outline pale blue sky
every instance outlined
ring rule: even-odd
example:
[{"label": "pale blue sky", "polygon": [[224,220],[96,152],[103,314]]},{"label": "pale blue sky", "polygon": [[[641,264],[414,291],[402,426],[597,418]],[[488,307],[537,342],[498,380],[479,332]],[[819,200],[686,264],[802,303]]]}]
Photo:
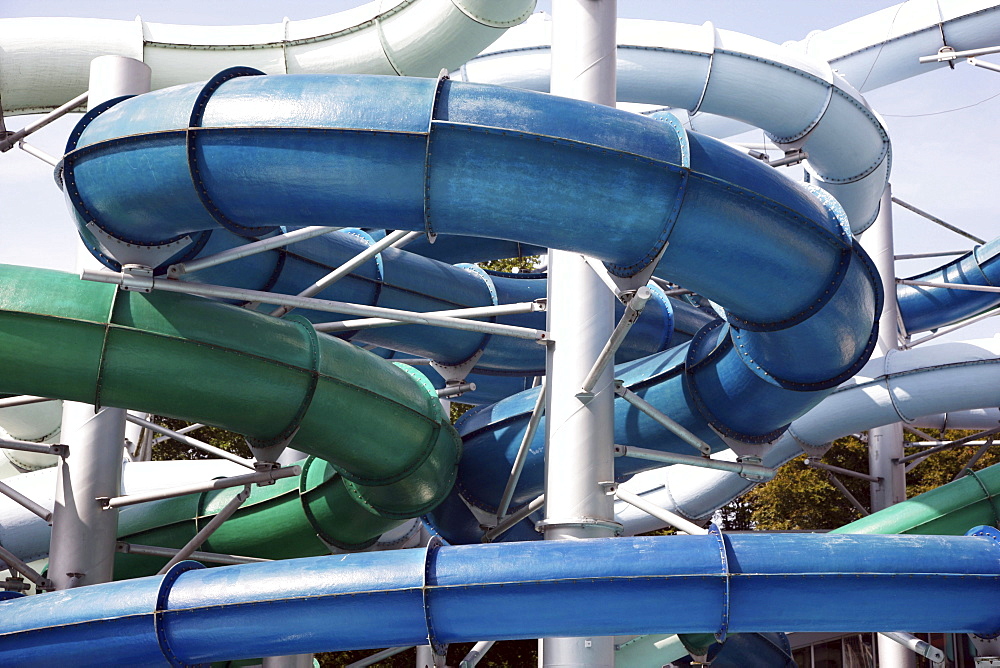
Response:
[{"label": "pale blue sky", "polygon": [[[1000,93],[1000,75],[960,63],[955,70],[942,69],[865,94],[869,102],[886,119],[894,151],[892,179],[895,195],[990,240],[1000,232],[995,212],[996,148],[1000,143],[997,122],[1000,98],[975,104]],[[48,166],[16,149],[0,156],[0,262],[73,269],[75,234]],[[619,0],[619,15],[699,24],[710,19],[717,27],[739,31],[777,42],[804,38],[811,30],[828,28],[895,3],[884,0],[756,0],[752,3],[733,0]],[[340,11],[361,3],[346,0],[269,2],[261,0],[222,1],[162,0],[89,0],[85,2],[58,0],[5,0],[0,6],[0,17],[41,16],[81,16],[130,20],[137,15],[154,22],[218,25],[279,22],[282,18],[304,19]],[[968,242],[898,208],[895,222],[897,253],[968,248]],[[66,118],[35,135],[30,141],[52,154],[59,154],[75,118]],[[1000,329],[997,317],[969,330],[965,335],[987,336]],[[897,274],[907,276],[937,263],[915,260],[898,266]],[[7,119],[8,129],[18,129],[29,117]],[[550,2],[542,1],[537,8],[548,11]]]}]

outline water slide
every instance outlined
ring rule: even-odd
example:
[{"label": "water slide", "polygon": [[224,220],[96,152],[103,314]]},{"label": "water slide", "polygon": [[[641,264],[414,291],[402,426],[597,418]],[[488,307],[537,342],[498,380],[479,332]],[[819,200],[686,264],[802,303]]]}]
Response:
[{"label": "water slide", "polygon": [[[701,165],[710,163],[714,169],[717,161],[733,162],[735,164],[751,164],[745,160],[739,163],[739,155],[696,135],[687,136],[669,126],[658,126],[656,130],[652,121],[640,122],[624,115],[614,115],[604,110],[593,110],[595,116],[610,114],[610,121],[627,119],[636,131],[644,135],[642,140],[627,137],[601,137],[605,145],[597,144],[585,131],[600,125],[593,118],[591,127],[569,128],[576,132],[567,132],[563,142],[551,142],[555,148],[544,148],[554,154],[575,155],[589,151],[603,155],[580,160],[581,166],[571,175],[582,179],[588,170],[597,171],[598,167],[606,169],[606,163],[616,159],[615,152],[621,154],[641,143],[646,150],[650,145],[663,153],[644,154],[646,161],[638,166],[622,170],[631,175],[637,190],[639,186],[656,188],[658,180],[680,182],[685,170],[689,170],[684,187],[684,206],[677,212],[674,220],[668,221],[674,225],[670,231],[670,245],[666,252],[677,254],[671,257],[671,264],[683,264],[681,253],[675,249],[684,248],[685,242],[689,248],[712,248],[716,239],[699,239],[693,231],[694,226],[705,219],[716,219],[719,210],[712,207],[726,208],[730,211],[740,203],[757,200],[764,203],[760,208],[770,209],[766,214],[754,210],[755,215],[769,216],[768,220],[746,221],[760,225],[760,232],[776,232],[768,229],[768,225],[783,225],[784,229],[806,229],[810,239],[800,241],[798,251],[809,254],[810,259],[820,258],[829,267],[827,278],[832,274],[844,287],[827,303],[827,308],[836,308],[829,304],[836,304],[839,298],[851,304],[860,294],[863,297],[866,289],[870,307],[866,317],[868,325],[859,328],[861,332],[827,334],[830,339],[835,335],[848,335],[852,341],[852,352],[838,351],[828,356],[834,359],[824,359],[821,346],[815,359],[811,360],[828,375],[818,374],[816,368],[798,369],[791,365],[781,367],[783,360],[774,360],[766,354],[777,346],[787,345],[790,338],[793,343],[797,335],[804,341],[812,342],[816,330],[828,330],[830,318],[822,318],[825,308],[809,308],[811,298],[823,291],[822,284],[813,273],[811,281],[803,288],[799,280],[796,286],[808,294],[790,295],[792,304],[781,304],[789,308],[790,313],[769,313],[771,304],[754,303],[751,297],[740,294],[738,286],[726,285],[721,277],[716,285],[713,281],[716,280],[692,275],[688,282],[704,281],[706,288],[698,290],[715,298],[721,304],[730,307],[730,312],[738,316],[740,329],[732,328],[732,338],[726,339],[726,328],[713,328],[693,344],[692,366],[698,365],[698,378],[715,386],[715,388],[725,391],[733,386],[724,384],[726,382],[738,386],[748,380],[783,398],[788,397],[784,402],[783,415],[748,416],[735,411],[719,414],[720,411],[710,411],[708,420],[700,418],[704,413],[699,406],[689,410],[689,422],[708,435],[719,446],[727,443],[724,438],[717,436],[706,425],[713,419],[742,438],[758,437],[772,430],[764,428],[774,426],[779,427],[797,414],[803,412],[822,397],[817,397],[837,383],[832,379],[840,380],[839,376],[867,354],[865,350],[871,325],[871,315],[875,312],[873,281],[868,274],[863,255],[854,248],[843,228],[843,219],[830,212],[837,207],[829,202],[830,209],[826,209],[797,189],[789,188],[764,168],[756,164],[749,175],[733,173],[736,169],[725,164],[718,168],[720,171],[701,170]],[[436,140],[436,148],[445,156],[441,158],[436,150],[435,159],[431,163],[430,178],[424,176],[423,170],[400,181],[400,191],[388,194],[385,202],[346,202],[355,207],[354,209],[343,206],[343,200],[337,200],[343,207],[337,213],[340,219],[346,212],[348,220],[352,211],[369,213],[364,209],[370,207],[385,216],[384,227],[406,228],[402,219],[412,220],[411,226],[422,230],[433,218],[435,228],[447,233],[468,230],[470,222],[462,220],[471,210],[487,212],[485,218],[492,220],[495,226],[514,238],[522,238],[531,242],[551,245],[550,239],[557,231],[562,236],[573,237],[574,231],[534,229],[532,223],[541,228],[541,221],[547,219],[542,213],[531,208],[532,202],[518,202],[517,205],[525,209],[516,213],[528,214],[527,224],[522,229],[506,230],[500,220],[511,213],[500,209],[505,194],[494,187],[492,193],[488,187],[483,194],[483,202],[454,202],[449,199],[449,181],[458,178],[466,181],[480,175],[479,172],[485,171],[483,165],[462,163],[462,152],[468,150],[469,144],[491,151],[494,156],[516,157],[525,139],[538,134],[548,121],[529,95],[511,94],[511,96],[523,98],[516,101],[539,115],[530,120],[538,122],[537,127],[518,126],[515,123],[498,123],[495,119],[490,119],[496,132],[491,134],[505,133],[510,138],[504,141],[489,137],[490,132],[479,131],[483,136],[476,136],[477,128],[485,124],[484,118],[473,116],[473,102],[477,101],[476,96],[485,96],[490,89],[472,86],[464,89],[447,83],[430,82],[408,83],[425,102],[418,103],[433,115],[436,110],[429,108],[435,106],[437,99],[428,104],[427,99],[437,93],[439,84],[445,117],[436,117],[429,135],[426,130],[429,120],[426,114],[423,117],[424,127],[415,131],[412,127],[395,128],[362,126],[360,120],[354,128],[356,136],[363,134],[366,130],[386,131],[379,137],[385,146],[376,146],[358,150],[361,155],[352,155],[351,158],[366,158],[376,163],[380,151],[392,146],[394,150],[410,150],[422,161],[423,156],[414,145]],[[655,248],[664,231],[662,220],[651,222],[656,203],[650,202],[649,211],[637,211],[632,220],[643,225],[644,240],[623,239],[621,232],[616,238],[624,248],[602,248],[607,253],[592,253],[617,266],[624,273],[647,261],[650,249]],[[110,169],[115,170],[114,162],[117,160],[125,161],[118,164],[126,164],[130,156],[122,156],[120,151],[112,150],[103,156],[100,154],[101,143],[113,149],[113,133],[97,140],[90,137],[99,148],[86,152],[88,138],[85,135],[81,145],[84,148],[67,165],[72,162],[71,170],[76,180],[71,183],[78,185],[82,174],[84,179],[91,178],[90,184],[98,183],[95,191],[86,192],[85,188],[81,188],[85,193],[80,199],[90,206],[103,198],[108,202],[115,197],[100,192],[100,171],[112,163]],[[637,378],[645,374],[643,381],[655,376],[670,376],[671,372],[676,373],[678,359],[683,363],[684,355],[677,352],[666,353],[655,361],[635,362],[631,368]],[[214,138],[209,131],[199,134],[208,138],[198,147],[203,153],[198,159],[206,161],[200,167],[204,172],[213,172],[211,160],[221,159],[220,157],[225,153],[225,131],[216,133]],[[740,358],[738,354],[726,349],[728,342],[743,336],[744,346],[749,346],[763,364],[764,377],[755,374]],[[295,132],[284,133],[285,137],[280,136],[282,133],[274,132],[275,141],[272,143],[267,131],[250,131],[247,133],[258,135],[262,151],[272,151],[265,159],[270,160],[275,155],[288,149],[276,143],[283,139],[292,138],[293,144]],[[676,374],[666,379],[668,387],[661,390],[664,401],[680,403],[684,396],[683,384]],[[205,189],[211,193],[210,201],[223,204],[221,209],[231,213],[230,205],[240,204],[226,199],[224,193],[232,187],[230,184],[213,183]],[[768,325],[774,325],[774,320],[782,320],[800,314],[802,324],[771,332],[753,332],[754,325],[766,330]],[[736,195],[729,195],[730,201],[701,202],[706,193],[716,194],[725,188],[720,188],[720,182],[735,185]],[[155,293],[145,297],[130,295],[121,302],[130,305],[121,307],[127,317],[134,300],[137,304],[151,303],[160,308],[158,300],[164,297]],[[141,341],[145,335],[138,330],[126,332],[133,323],[127,325],[116,321],[111,329],[115,336],[122,334],[123,340],[129,336]],[[244,77],[223,83],[214,91],[209,106],[218,99],[216,95],[223,96],[228,92],[227,87],[258,79],[257,77]],[[434,215],[425,218],[424,211],[414,212],[416,202],[422,203],[425,177],[427,192]],[[796,265],[795,258],[768,258],[777,260],[778,266],[793,272],[797,269],[802,273],[804,261]],[[543,151],[537,151],[541,168],[555,171],[555,158],[546,156]],[[830,386],[811,393],[797,392],[781,385],[794,385]],[[244,212],[239,209],[238,224],[258,226],[273,224],[274,219],[249,221],[240,215]],[[309,212],[308,219],[322,221],[322,201],[314,201],[314,210]],[[572,214],[578,214],[581,208],[593,206],[591,202],[568,202],[566,207]],[[175,161],[178,173],[190,167],[182,149],[181,159]],[[39,283],[60,285],[61,277],[39,277]],[[672,196],[669,188],[660,187],[656,195],[677,198],[677,189]],[[112,120],[128,103],[111,108],[107,113]],[[88,130],[100,132],[101,116],[93,120]],[[677,270],[679,274],[667,274],[667,277],[687,280],[682,268]],[[298,329],[299,348],[302,338],[307,338],[301,332],[308,331],[303,323]],[[40,315],[53,320],[62,316],[43,311]],[[575,244],[586,244],[586,239],[570,238],[566,240]],[[187,202],[202,202],[190,195],[199,195],[188,190]],[[178,153],[171,146],[158,146],[157,150]],[[720,402],[717,394],[714,405],[709,395],[709,409],[719,406]],[[363,223],[360,214],[355,224],[375,224],[365,215],[366,223]],[[258,201],[244,208],[258,209],[263,202]],[[588,252],[593,250],[583,245],[571,247]],[[461,134],[465,133],[472,137],[463,145]],[[373,99],[385,97],[374,92],[368,93]],[[338,145],[338,137],[330,139],[330,146]],[[339,129],[343,127],[344,118],[337,119]],[[107,132],[107,127],[115,125],[111,120],[103,126]],[[683,143],[686,138],[690,143],[685,152]],[[155,243],[158,240],[139,239],[146,243]],[[200,87],[191,87],[195,95],[201,90]],[[847,266],[838,266],[837,256]],[[328,137],[336,132],[317,133]],[[137,234],[133,229],[124,232],[122,234]],[[692,274],[696,273],[694,267],[686,267]],[[739,424],[739,429],[733,429],[731,422]],[[169,133],[172,127],[158,128]],[[23,316],[26,314],[21,310],[14,315]],[[772,277],[768,277],[772,285],[777,281]],[[650,374],[648,370],[656,368],[656,374]],[[398,194],[400,202],[391,201]],[[670,380],[676,381],[672,384],[679,387],[669,387]],[[419,120],[417,113],[408,115]],[[313,218],[312,214],[321,213],[319,218]],[[194,228],[194,232],[203,232],[204,229]],[[643,203],[649,202],[653,197],[645,198]],[[776,375],[782,382],[772,381]],[[272,203],[272,212],[279,205]],[[806,317],[810,312],[816,312],[812,317]],[[224,127],[226,120],[222,125],[204,127]],[[794,301],[800,302],[796,311]],[[78,381],[81,385],[92,381]],[[631,192],[622,197],[633,197]],[[23,309],[23,304],[16,305],[18,309]],[[210,118],[211,112],[206,113],[205,118]],[[332,121],[322,127],[331,127]],[[23,388],[12,391],[26,392]],[[106,218],[101,221],[110,226]],[[287,335],[283,339],[296,339]],[[480,181],[480,185],[492,185]],[[190,300],[190,303],[198,303],[198,300]],[[579,125],[587,124],[581,119]],[[636,432],[641,437],[641,428]],[[255,159],[261,160],[263,156],[257,156]],[[234,216],[227,216],[231,222]],[[96,323],[101,321],[94,319],[91,322]],[[700,352],[705,359],[699,359]],[[565,155],[560,155],[560,159],[565,159]],[[122,391],[120,397],[128,393]],[[189,114],[182,119],[187,121]],[[410,195],[410,198],[404,198],[403,195]],[[352,84],[361,80],[352,80]],[[357,472],[348,472],[357,476]],[[351,135],[349,130],[344,135]],[[157,335],[164,335],[158,330]],[[98,385],[104,387],[103,381]],[[579,105],[577,109],[587,105]],[[308,119],[312,121],[324,119]],[[576,232],[577,237],[583,236]],[[382,205],[376,208],[373,205]],[[136,144],[141,144],[141,139]]]}]

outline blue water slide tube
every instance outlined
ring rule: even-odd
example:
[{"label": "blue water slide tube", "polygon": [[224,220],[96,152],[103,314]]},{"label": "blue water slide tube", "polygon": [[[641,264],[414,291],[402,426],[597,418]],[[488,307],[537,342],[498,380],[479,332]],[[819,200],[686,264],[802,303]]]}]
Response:
[{"label": "blue water slide tube", "polygon": [[[897,289],[898,307],[908,334],[940,328],[989,310],[1000,304],[1000,293],[953,289],[942,287],[916,286],[898,284]],[[942,283],[955,283],[975,286],[1000,287],[1000,237],[974,249],[962,257],[927,272],[909,277],[909,280]]]},{"label": "blue water slide tube", "polygon": [[[717,448],[770,441],[860,367],[872,351],[881,294],[875,269],[854,241],[839,205],[821,190],[802,186],[715,140],[685,131],[679,126],[596,105],[529,92],[442,80],[355,76],[258,76],[246,69],[225,71],[210,82],[159,91],[90,112],[73,132],[64,162],[64,183],[85,237],[96,227],[129,243],[159,245],[187,234],[200,239],[222,228],[241,234],[266,234],[277,225],[361,225],[509,239],[584,253],[602,260],[615,275],[631,276],[658,260],[656,275],[707,296],[726,309],[728,322],[706,327],[684,347],[632,362],[618,374],[634,391]],[[477,490],[473,503],[488,508],[496,502],[497,471],[507,471],[533,399],[525,392],[477,414],[465,424],[470,456],[465,458],[460,488]],[[687,451],[652,421],[620,406],[615,438],[626,444]],[[517,499],[524,501],[541,475],[539,443]]]},{"label": "blue water slide tube", "polygon": [[647,537],[444,547],[435,541],[426,549],[342,555],[206,569],[185,561],[168,574],[0,602],[0,662],[4,665],[193,665],[218,660],[357,648],[449,643],[478,640],[658,632],[666,628],[696,633],[802,631],[889,631],[900,628],[990,634],[1000,631],[1000,547],[997,531],[982,527],[963,537],[787,534]]}]

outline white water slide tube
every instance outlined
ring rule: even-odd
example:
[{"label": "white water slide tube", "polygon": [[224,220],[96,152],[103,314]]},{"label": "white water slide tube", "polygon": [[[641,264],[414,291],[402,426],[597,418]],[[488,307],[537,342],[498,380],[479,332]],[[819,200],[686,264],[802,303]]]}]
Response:
[{"label": "white water slide tube", "polygon": [[[785,48],[753,37],[715,28],[710,22],[701,26],[655,21],[621,19],[618,23],[618,101],[665,106],[726,117],[763,129],[773,141],[786,150],[801,149],[809,155],[806,165],[810,180],[834,195],[846,210],[855,234],[866,229],[874,220],[891,161],[887,133],[856,88],[872,89],[931,69],[916,62],[919,56],[934,54],[942,44],[940,35],[943,30],[949,44],[959,50],[1000,44],[1000,2],[977,0],[949,2],[939,11],[936,3],[919,0],[872,14],[825,33],[813,34],[801,45]],[[534,19],[510,31],[463,67],[456,78],[547,92],[550,66],[551,21]],[[862,76],[868,66],[874,76]]]},{"label": "white water slide tube", "polygon": [[536,0],[380,0],[348,11],[312,19],[263,25],[229,26],[203,26],[148,23],[137,17],[134,21],[76,18],[0,18],[0,102],[6,115],[33,113],[52,110],[86,91],[91,59],[106,55],[119,55],[143,61],[152,68],[152,89],[207,79],[230,66],[250,66],[269,74],[320,72],[436,76],[442,67],[455,68],[485,48],[510,27],[528,19]]},{"label": "white water slide tube", "polygon": [[[805,451],[820,454],[831,441],[853,433],[900,421],[917,427],[987,429],[1000,424],[1000,338],[955,343],[947,343],[903,351],[891,351],[887,357],[873,359],[853,378],[845,383],[810,412],[796,420],[765,456],[763,463],[768,466],[779,466]],[[736,474],[681,466],[670,466],[637,474],[622,487],[671,512],[696,521],[710,517],[716,510],[746,492],[755,484]],[[663,522],[619,501],[616,507],[616,520],[625,523],[627,534],[636,534],[663,527]]]}]

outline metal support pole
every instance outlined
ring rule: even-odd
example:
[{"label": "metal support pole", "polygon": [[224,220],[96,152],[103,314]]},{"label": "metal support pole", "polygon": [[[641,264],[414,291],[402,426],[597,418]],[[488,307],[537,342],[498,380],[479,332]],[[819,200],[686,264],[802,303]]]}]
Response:
[{"label": "metal support pole", "polygon": [[301,654],[299,655],[289,655],[281,656],[263,657],[262,661],[261,668],[312,668],[314,664],[314,654]]},{"label": "metal support pole", "polygon": [[[884,306],[879,318],[878,348],[883,356],[899,347],[897,324],[898,316],[894,262],[894,248],[892,224],[892,201],[900,202],[892,197],[891,187],[887,185],[882,196],[879,213],[873,225],[861,236],[861,243],[872,259],[880,275],[884,294]],[[876,512],[906,499],[904,466],[898,462],[903,456],[903,431],[900,422],[869,430],[869,474],[880,481],[871,483],[871,511]]]},{"label": "metal support pole", "polygon": [[118,285],[124,289],[147,292],[154,290],[251,302],[282,304],[293,307],[353,315],[389,318],[405,323],[427,325],[533,340],[548,340],[548,334],[544,331],[521,327],[439,316],[415,312],[319,299],[285,295],[262,291],[233,288],[218,285],[189,283],[172,280],[87,269],[80,272],[81,279]]},{"label": "metal support pole", "polygon": [[415,664],[417,668],[444,668],[445,664],[445,657],[436,654],[431,646],[427,645],[418,645],[416,648],[416,662]]},{"label": "metal support pole", "polygon": [[547,386],[543,384],[536,399],[534,407],[516,456],[497,511],[497,524],[500,524],[508,512],[511,500],[523,469],[530,446],[534,438],[537,428],[544,413],[547,390]]},{"label": "metal support pole", "polygon": [[365,668],[385,659],[396,655],[406,651],[412,648],[412,646],[405,646],[401,647],[395,647],[386,649],[376,653],[364,659],[359,660],[346,665],[345,668]]},{"label": "metal support pole", "polygon": [[50,590],[54,588],[52,580],[45,578],[13,553],[0,545],[0,557],[7,565],[26,577],[40,589]]},{"label": "metal support pole", "polygon": [[[296,296],[304,298],[315,295],[349,274],[355,269],[374,257],[387,248],[394,245],[398,242],[404,242],[419,236],[423,233],[398,230],[389,234],[362,252],[358,254],[301,292]],[[271,315],[280,317],[292,311],[295,306],[283,305],[273,311]]]},{"label": "metal support pole", "polygon": [[249,497],[252,489],[248,484],[244,489],[226,504],[205,527],[204,527],[183,547],[158,571],[157,575],[163,575],[175,565],[191,556],[221,525],[230,518]]},{"label": "metal support pole", "polygon": [[56,400],[48,398],[29,395],[21,395],[4,399],[0,399],[0,408],[5,408],[46,402]]},{"label": "metal support pole", "polygon": [[[24,138],[46,126],[87,102],[89,93],[85,92],[44,115],[44,116],[21,129],[12,133],[0,141],[0,152],[6,152]],[[94,76],[93,68],[90,75]],[[93,87],[93,78],[91,83]],[[94,106],[93,102],[90,106]]]},{"label": "metal support pole", "polygon": [[613,359],[615,354],[646,305],[652,294],[648,287],[642,285],[626,305],[626,310],[598,357],[593,367],[586,377],[582,385],[582,393],[589,398],[597,380],[604,372]]},{"label": "metal support pole", "polygon": [[735,462],[713,459],[712,458],[678,454],[615,444],[614,449],[615,455],[665,463],[691,466],[735,473],[755,481],[761,481],[773,479],[777,471],[768,467],[739,461]]},{"label": "metal support pole", "polygon": [[[274,560],[269,559],[199,551],[193,551],[187,557],[198,561],[223,565],[234,565],[269,562]],[[120,553],[164,557],[171,557],[179,553],[180,549],[118,542],[115,550]]]},{"label": "metal support pole", "polygon": [[22,140],[17,143],[18,148],[31,155],[54,167],[58,165],[59,159],[44,151]]},{"label": "metal support pole", "polygon": [[168,276],[176,277],[247,257],[273,249],[283,247],[296,242],[320,236],[342,229],[338,227],[313,226],[300,229],[266,239],[253,242],[212,255],[199,258],[188,262],[171,265],[168,269]]},{"label": "metal support pole", "polygon": [[[424,312],[428,315],[465,318],[490,317],[494,316],[522,314],[546,310],[544,303],[536,301],[495,306],[465,308],[440,311]],[[387,318],[365,318],[358,319],[320,323],[315,326],[317,331],[326,332],[352,331],[360,329],[367,329],[402,325],[407,323],[401,321]]]},{"label": "metal support pole", "polygon": [[1000,73],[1000,67],[996,64],[986,61],[979,60],[973,57],[969,57],[967,60],[968,63],[974,66],[982,68],[991,71]]},{"label": "metal support pole", "polygon": [[991,437],[983,444],[963,467],[955,476],[952,480],[957,480],[966,475],[971,471],[973,466],[987,453],[993,444],[993,438]]},{"label": "metal support pole", "polygon": [[868,516],[870,514],[858,500],[850,491],[836,476],[832,471],[826,471],[829,482],[849,501],[862,517]]},{"label": "metal support pole", "polygon": [[937,282],[902,279],[897,279],[897,283],[903,285],[922,287],[939,287],[949,289],[993,293],[1000,293],[1000,287],[990,286],[985,286],[945,282]]},{"label": "metal support pole", "polygon": [[0,439],[0,447],[12,450],[45,454],[52,454],[61,457],[66,457],[69,453],[69,449],[67,445],[63,444],[52,444],[38,443],[14,439]]},{"label": "metal support pole", "polygon": [[485,655],[496,641],[481,641],[476,643],[466,656],[459,662],[459,668],[474,668]]},{"label": "metal support pole", "polygon": [[620,381],[616,381],[615,393],[636,408],[703,454],[707,455],[711,453],[711,446],[700,438],[641,398],[623,385]]},{"label": "metal support pole", "polygon": [[172,498],[185,495],[254,484],[263,485],[271,484],[280,479],[301,475],[301,467],[297,466],[270,469],[250,474],[220,478],[204,482],[122,496],[98,498],[101,508],[113,509],[130,506],[146,502]]},{"label": "metal support pole", "polygon": [[933,663],[942,663],[945,659],[945,653],[940,649],[920,639],[909,633],[899,632],[882,632],[878,635],[893,641],[906,648],[912,652],[928,659]]},{"label": "metal support pole", "polygon": [[995,309],[952,326],[943,328],[938,330],[934,333],[913,341],[909,341],[903,348],[910,349],[926,342],[946,335],[958,330],[986,319],[1000,315],[1000,309]]},{"label": "metal support pole", "polygon": [[[547,380],[545,490],[545,540],[578,539],[614,536],[615,532],[613,499],[601,482],[614,480],[613,444],[613,375],[609,366],[596,380],[597,394],[585,404],[576,396],[614,331],[614,296],[583,256],[551,249],[549,255],[548,330],[556,343],[548,344],[546,370]],[[551,93],[614,107],[616,100],[617,0],[553,0]],[[546,667],[614,666],[614,638],[582,637],[578,638],[544,638],[540,643],[540,662]]]},{"label": "metal support pole", "polygon": [[94,406],[64,401],[62,417],[62,439],[71,446],[72,456],[59,460],[56,495],[52,521],[49,574],[57,590],[112,581],[113,566],[117,529],[117,511],[105,512],[97,497],[118,495],[121,476],[125,427],[124,410],[103,408],[96,412]]},{"label": "metal support pole", "polygon": [[50,522],[52,518],[52,512],[8,485],[0,481],[0,493],[9,498],[42,519],[46,522]]},{"label": "metal support pole", "polygon": [[873,483],[879,483],[880,479],[875,476],[828,464],[807,457],[803,462],[805,466],[807,466],[860,479],[866,480]]},{"label": "metal support pole", "polygon": [[[106,512],[97,498],[119,496],[125,431],[125,410],[102,408],[71,402],[63,402],[62,440],[71,446],[72,456],[62,459],[59,464],[50,551],[49,576],[57,590],[112,581],[117,529],[117,511]],[[88,100],[91,108],[116,97],[144,93],[150,90],[150,68],[137,60],[118,56],[102,56],[91,62]],[[82,270],[98,263],[80,242],[77,257],[77,269]]]},{"label": "metal support pole", "polygon": [[699,535],[708,534],[707,530],[674,513],[648,502],[638,495],[617,487],[615,493],[618,498],[677,529],[691,535]]},{"label": "metal support pole", "polygon": [[974,434],[952,441],[928,448],[919,452],[899,458],[899,463],[903,464],[920,459],[932,454],[949,449],[962,446],[972,441],[975,441],[981,438],[992,436],[1000,432],[1000,427],[995,428]]},{"label": "metal support pole", "polygon": [[507,516],[494,527],[486,531],[483,536],[482,542],[490,542],[504,533],[521,521],[540,509],[545,505],[545,496],[543,493],[521,508]]},{"label": "metal support pole", "polygon": [[159,433],[166,435],[179,442],[217,457],[228,460],[255,471],[254,461],[243,458],[235,454],[178,432],[133,415],[127,414],[126,420],[132,423]]},{"label": "metal support pole", "polygon": [[[895,197],[891,197],[891,190],[890,193],[891,201],[932,222],[953,232],[980,244],[986,243],[986,240],[965,231],[944,221],[943,220],[908,203]],[[885,212],[891,222],[891,212],[887,212],[880,210],[880,216]]]}]

